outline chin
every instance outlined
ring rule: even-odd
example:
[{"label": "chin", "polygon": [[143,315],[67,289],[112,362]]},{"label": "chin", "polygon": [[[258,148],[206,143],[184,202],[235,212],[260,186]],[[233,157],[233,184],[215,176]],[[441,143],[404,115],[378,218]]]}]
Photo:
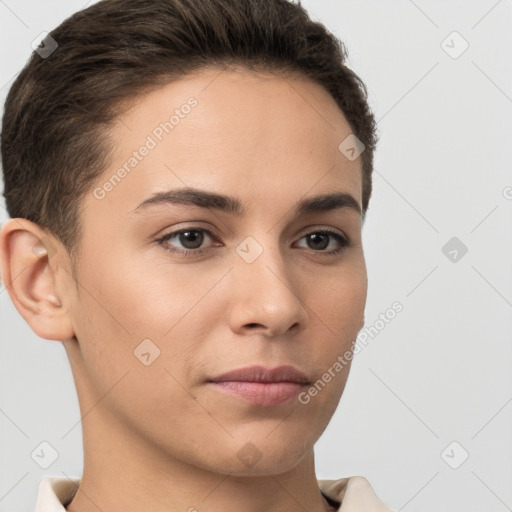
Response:
[{"label": "chin", "polygon": [[[222,456],[218,459],[223,459],[222,464],[216,464],[216,471],[233,476],[264,476],[281,474],[290,471],[298,465],[305,456],[312,453],[313,445],[309,446],[303,438],[297,438],[292,442],[293,438],[283,430],[283,435],[279,435],[275,432],[270,434],[267,430],[264,434],[245,437],[246,441],[241,441],[242,438],[237,436],[230,444],[235,447],[222,451]],[[226,457],[226,453],[233,453],[232,457]]]}]

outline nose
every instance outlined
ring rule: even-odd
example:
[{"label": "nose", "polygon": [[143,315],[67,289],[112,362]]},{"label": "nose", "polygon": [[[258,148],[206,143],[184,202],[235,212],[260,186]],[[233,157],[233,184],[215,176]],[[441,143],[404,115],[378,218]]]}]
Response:
[{"label": "nose", "polygon": [[238,254],[234,259],[234,267],[230,273],[231,285],[229,319],[231,329],[238,334],[244,334],[257,332],[269,337],[275,337],[292,331],[297,332],[305,327],[309,313],[302,297],[304,292],[303,285],[293,273],[293,269],[287,265],[277,243],[269,247],[265,246],[260,255],[251,262]]}]

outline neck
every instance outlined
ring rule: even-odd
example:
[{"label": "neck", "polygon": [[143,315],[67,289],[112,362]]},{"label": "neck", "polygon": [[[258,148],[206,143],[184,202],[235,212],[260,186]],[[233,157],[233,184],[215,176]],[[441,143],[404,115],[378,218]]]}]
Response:
[{"label": "neck", "polygon": [[84,469],[79,488],[73,499],[67,507],[67,512],[143,512],[196,511],[221,512],[233,508],[250,512],[295,512],[305,510],[312,512],[335,511],[320,493],[315,473],[313,450],[305,455],[295,467],[284,473],[253,476],[238,476],[234,474],[223,474],[193,465],[139,439],[124,426],[114,429],[112,425],[98,425],[99,415],[93,414],[90,421],[83,419],[84,447]]}]

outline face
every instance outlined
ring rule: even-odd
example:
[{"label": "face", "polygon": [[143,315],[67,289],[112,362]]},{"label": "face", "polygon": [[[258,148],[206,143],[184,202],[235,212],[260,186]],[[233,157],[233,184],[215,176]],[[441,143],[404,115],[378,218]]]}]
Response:
[{"label": "face", "polygon": [[[83,431],[105,425],[161,455],[215,471],[240,475],[276,474],[294,467],[312,448],[332,417],[343,391],[351,362],[342,356],[349,351],[362,325],[367,289],[367,277],[361,237],[361,216],[347,197],[351,195],[356,206],[362,204],[361,157],[350,161],[337,147],[352,132],[343,114],[325,89],[307,80],[241,70],[206,70],[142,96],[117,121],[112,132],[115,148],[110,166],[85,199],[78,282],[63,285],[76,339],[66,341],[82,407],[90,412],[83,420]],[[256,365],[271,369],[288,364],[303,373],[310,384],[212,383],[212,379],[224,373]],[[309,202],[315,197],[337,194],[338,200]],[[186,188],[197,191],[179,196]]]}]

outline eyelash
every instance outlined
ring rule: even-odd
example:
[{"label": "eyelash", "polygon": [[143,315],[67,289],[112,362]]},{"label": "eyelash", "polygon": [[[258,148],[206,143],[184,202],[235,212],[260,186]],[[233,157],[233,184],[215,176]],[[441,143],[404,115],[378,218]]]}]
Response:
[{"label": "eyelash", "polygon": [[[205,233],[213,239],[216,238],[210,230],[203,228],[198,228],[190,227],[171,232],[156,240],[165,250],[172,253],[179,254],[185,257],[190,256],[200,256],[211,249],[177,249],[165,244],[169,239],[186,232],[201,232]],[[331,236],[339,242],[340,248],[330,252],[310,250],[311,252],[326,256],[337,256],[344,252],[350,244],[349,239],[341,235],[337,232],[329,229],[322,229],[305,234],[301,239],[312,234],[326,234]]]}]

